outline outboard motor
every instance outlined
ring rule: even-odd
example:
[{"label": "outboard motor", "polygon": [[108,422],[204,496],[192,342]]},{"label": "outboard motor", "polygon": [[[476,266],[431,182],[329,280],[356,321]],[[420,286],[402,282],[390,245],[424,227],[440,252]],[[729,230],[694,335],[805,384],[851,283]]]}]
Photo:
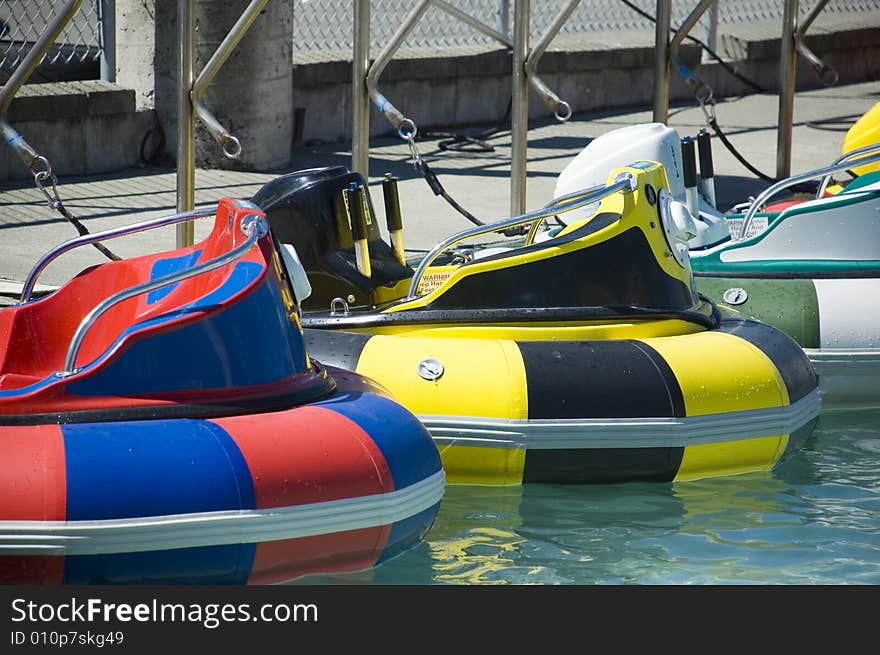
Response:
[{"label": "outboard motor", "polygon": [[[666,171],[670,192],[675,201],[688,205],[687,172],[690,162],[683,161],[681,140],[676,130],[661,123],[646,123],[615,129],[592,140],[563,170],[557,179],[554,197],[560,197],[579,190],[604,183],[610,171],[629,164],[634,161],[653,161],[663,164]],[[700,196],[697,203],[698,211],[692,212],[697,235],[688,243],[691,249],[709,247],[729,238],[729,230],[721,213],[715,209],[707,198]],[[582,217],[589,211],[589,207],[570,213],[572,217]],[[704,178],[709,171],[702,171]]]},{"label": "outboard motor", "polygon": [[409,266],[400,262],[391,246],[382,239],[367,187],[362,176],[341,166],[302,170],[279,177],[267,183],[250,199],[265,212],[275,237],[281,243],[293,246],[312,286],[311,295],[303,302],[303,311],[328,310],[334,299],[340,298],[348,305],[381,306],[406,295],[410,279],[415,272]]}]

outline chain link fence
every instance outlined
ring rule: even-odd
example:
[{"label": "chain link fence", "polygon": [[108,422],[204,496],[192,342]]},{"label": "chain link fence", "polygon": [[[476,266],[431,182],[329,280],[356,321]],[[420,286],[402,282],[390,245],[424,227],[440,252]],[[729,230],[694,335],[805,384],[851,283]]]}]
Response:
[{"label": "chain link fence", "polygon": [[[5,0],[0,3],[0,80],[5,81],[17,67],[63,5],[59,0]],[[41,65],[61,66],[99,61],[102,53],[101,15],[100,0],[91,0],[83,3],[66,27],[56,43],[43,57]],[[39,81],[39,71],[35,71],[31,81]]]},{"label": "chain link fence", "polygon": [[[335,53],[348,58],[351,54],[353,34],[353,0],[294,0],[293,53]],[[0,3],[0,81],[5,80],[22,60],[62,4],[59,0],[5,0]],[[562,34],[653,29],[652,17],[656,9],[656,0],[582,0],[561,31]],[[44,57],[43,64],[61,66],[74,63],[97,62],[102,54],[102,0],[84,2],[55,45]],[[495,41],[433,5],[416,26],[404,45],[408,48],[435,49],[451,47],[497,45]],[[761,21],[781,21],[784,3],[780,0],[717,0],[718,25],[723,25]],[[416,4],[414,0],[372,0],[371,47],[377,51],[387,43]],[[512,31],[514,0],[448,0],[451,5],[499,31]],[[531,0],[531,36],[537,38],[543,34],[566,4],[563,0]],[[880,10],[880,0],[830,0],[823,13],[851,14]],[[696,4],[696,0],[672,0],[672,26],[680,24]],[[805,15],[816,3],[804,0],[800,1],[800,12]],[[33,81],[39,81],[39,74],[35,73]]]},{"label": "chain link fence", "polygon": [[[294,52],[337,52],[350,54],[352,49],[353,17],[352,0],[294,0]],[[653,16],[656,10],[656,0],[582,0],[560,33],[574,33],[655,29],[652,20],[639,12]],[[494,40],[458,20],[436,6],[431,6],[403,45],[413,48],[435,48],[498,44]],[[781,23],[784,5],[783,0],[717,0],[718,25],[723,25],[767,20]],[[371,47],[380,50],[390,39],[417,3],[413,0],[372,0]],[[499,31],[512,31],[514,0],[447,0],[456,8]],[[530,33],[533,39],[540,37],[568,3],[562,0],[532,0]],[[836,13],[856,15],[860,12],[880,10],[880,0],[830,0],[822,14]],[[672,0],[672,27],[681,23],[696,5],[696,0]],[[800,14],[805,15],[815,5],[814,1],[800,0]]]}]

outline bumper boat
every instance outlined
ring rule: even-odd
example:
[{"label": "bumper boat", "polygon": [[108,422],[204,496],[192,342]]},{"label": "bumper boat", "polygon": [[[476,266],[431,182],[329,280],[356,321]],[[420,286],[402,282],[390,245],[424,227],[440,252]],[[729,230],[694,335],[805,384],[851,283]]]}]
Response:
[{"label": "bumper boat", "polygon": [[[700,148],[701,179],[697,179],[692,140],[678,138],[676,130],[657,124],[626,127],[598,138],[588,145],[560,176],[555,194],[562,195],[608,170],[621,155],[613,154],[622,143],[631,144],[623,156],[650,155],[662,150],[677,161],[668,168],[681,171],[675,196],[689,204],[699,230],[690,244],[690,258],[698,291],[719,303],[783,330],[803,347],[818,372],[825,410],[880,407],[880,306],[864,300],[880,296],[880,172],[876,171],[880,155],[880,142],[851,148],[828,166],[774,183],[750,202],[739,205],[723,214],[714,209],[714,192],[710,192],[711,154]],[[846,184],[833,183],[833,173],[855,170],[862,173]],[[818,190],[807,196],[797,188],[819,181]],[[771,203],[781,192],[794,192],[791,198]]]},{"label": "bumper boat", "polygon": [[[445,486],[437,447],[418,420],[377,384],[355,374],[318,365],[307,357],[290,279],[262,211],[246,201],[221,200],[218,206],[82,237],[60,245],[42,258],[24,285],[21,303],[0,309],[0,580],[7,584],[153,583],[214,584],[276,583],[311,573],[368,569],[419,543],[435,518]],[[50,295],[32,300],[35,278],[54,258],[76,246],[207,216],[216,216],[211,235],[193,247],[102,264],[85,270]]]},{"label": "bumper boat", "polygon": [[[301,171],[272,180],[251,199],[265,211],[279,241],[292,249],[313,287],[302,318],[309,353],[319,361],[357,371],[381,383],[427,426],[440,450],[448,483],[517,485],[526,482],[595,482],[684,480],[770,469],[798,448],[812,431],[821,404],[814,369],[797,344],[777,329],[714,305],[694,292],[683,230],[686,216],[670,196],[663,165],[642,160],[614,172],[603,185],[565,197],[546,209],[462,232],[442,241],[412,269],[406,262],[399,238],[400,218],[393,179],[384,188],[391,245],[382,240],[362,177],[341,167]],[[598,203],[595,213],[540,241],[537,226],[543,219]],[[511,247],[460,246],[466,240],[495,235],[531,224],[529,235]]]}]

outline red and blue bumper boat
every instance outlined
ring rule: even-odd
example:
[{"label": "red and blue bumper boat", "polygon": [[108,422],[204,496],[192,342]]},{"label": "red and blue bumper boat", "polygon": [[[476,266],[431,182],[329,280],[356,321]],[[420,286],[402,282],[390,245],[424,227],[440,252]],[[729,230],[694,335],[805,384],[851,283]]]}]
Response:
[{"label": "red and blue bumper boat", "polygon": [[[321,366],[305,350],[292,278],[261,210],[247,201],[222,199],[217,207],[149,221],[67,241],[45,255],[25,282],[20,304],[0,309],[0,582],[7,584],[270,584],[310,574],[368,569],[420,543],[436,517],[445,482],[437,449],[423,425],[376,383],[354,373]],[[214,228],[204,242],[174,251],[104,263],[87,269],[47,296],[31,299],[36,277],[55,257],[75,247],[149,229],[214,215]]]}]

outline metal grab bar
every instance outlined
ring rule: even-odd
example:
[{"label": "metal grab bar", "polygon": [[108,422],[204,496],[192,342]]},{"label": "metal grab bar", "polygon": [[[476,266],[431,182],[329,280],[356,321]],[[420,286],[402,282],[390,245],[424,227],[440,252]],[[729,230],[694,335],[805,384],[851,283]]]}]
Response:
[{"label": "metal grab bar", "polygon": [[268,0],[252,0],[233,26],[198,76],[193,85],[190,94],[195,114],[200,118],[211,135],[221,146],[226,157],[233,159],[238,158],[241,153],[240,141],[226,130],[201,102],[202,96],[219,70],[268,2]]},{"label": "metal grab bar", "polygon": [[267,222],[258,214],[252,214],[242,219],[241,230],[248,237],[242,244],[222,255],[189,269],[172,273],[153,280],[121,291],[105,299],[91,310],[82,320],[72,338],[65,357],[64,368],[55,374],[58,377],[67,377],[79,371],[75,367],[76,358],[86,334],[100,316],[117,304],[135,296],[143,294],[219,268],[239,258],[250,250],[258,240],[267,234],[269,229]]},{"label": "metal grab bar", "polygon": [[527,56],[525,64],[526,75],[530,84],[534,87],[548,107],[553,110],[557,121],[564,122],[571,118],[572,112],[570,104],[560,99],[537,74],[537,65],[550,43],[567,21],[579,4],[581,0],[571,0],[568,6],[563,9],[552,24],[542,36]]},{"label": "metal grab bar", "polygon": [[[836,159],[832,164],[833,165],[841,163],[849,162],[855,158],[868,153],[876,151],[880,152],[880,143],[876,143],[867,146],[863,146],[843,154]],[[831,177],[827,174],[823,179],[819,187],[816,198],[821,198],[824,194]]]},{"label": "metal grab bar", "polygon": [[382,73],[394,54],[414,28],[431,4],[433,0],[422,0],[413,9],[400,26],[384,49],[369,68],[366,80],[366,86],[368,94],[377,108],[392,125],[396,129],[403,134],[405,126],[410,134],[415,137],[416,128],[412,121],[408,119],[377,90],[378,80]]},{"label": "metal grab bar", "polygon": [[[428,9],[433,6],[439,9],[510,48],[515,48],[514,40],[508,35],[498,31],[467,14],[445,0],[420,0],[403,21],[384,49],[369,68],[366,78],[367,92],[376,107],[402,136],[415,135],[417,129],[412,119],[408,118],[387,99],[378,89],[378,80],[392,57]],[[581,0],[571,0],[571,4],[560,15],[541,40],[540,51],[533,52],[535,62],[525,64],[529,83],[533,86],[547,106],[553,110],[558,120],[563,121],[571,117],[571,109],[568,103],[559,99],[534,71],[538,61],[549,43]]]},{"label": "metal grab bar", "polygon": [[82,0],[70,0],[49,23],[44,31],[19,65],[13,72],[6,84],[0,90],[0,130],[4,139],[15,151],[29,169],[33,170],[37,162],[43,162],[46,167],[45,176],[51,176],[51,168],[47,160],[39,155],[7,121],[6,117],[11,103],[15,95],[37,67],[45,54],[80,7]]},{"label": "metal grab bar", "polygon": [[679,60],[679,51],[684,40],[708,8],[714,4],[715,0],[701,0],[698,5],[694,8],[677,30],[669,46],[669,53],[670,61],[684,78],[685,82],[691,91],[696,97],[701,106],[713,100],[714,93],[711,88]]},{"label": "metal grab bar", "polygon": [[592,187],[557,199],[541,209],[485,225],[468,229],[452,235],[439,243],[422,259],[413,276],[406,300],[416,299],[419,285],[425,271],[439,255],[453,245],[473,237],[503,230],[583,207],[618,192],[631,193],[636,189],[636,178],[630,173],[622,173],[614,182],[607,186]]},{"label": "metal grab bar", "polygon": [[22,290],[20,304],[24,304],[30,301],[39,274],[57,257],[80,246],[136,233],[200,218],[211,216],[215,214],[215,209],[204,208],[191,211],[111,229],[97,233],[84,235],[67,241],[60,244],[45,254],[35,265],[25,280]]},{"label": "metal grab bar", "polygon": [[837,72],[826,64],[808,48],[804,42],[805,34],[816,18],[821,13],[829,0],[819,0],[798,28],[795,35],[797,52],[813,67],[823,83],[830,86],[836,84],[839,78]]},{"label": "metal grab bar", "polygon": [[[790,177],[773,184],[755,198],[749,207],[744,217],[742,225],[739,231],[739,235],[745,235],[758,209],[764,205],[768,199],[783,189],[793,186],[798,183],[819,177],[826,176],[839,171],[848,169],[852,166],[856,167],[880,161],[880,151],[874,155],[865,157],[861,159],[838,162],[830,166]],[[874,146],[874,148],[880,148],[880,146]]]}]

